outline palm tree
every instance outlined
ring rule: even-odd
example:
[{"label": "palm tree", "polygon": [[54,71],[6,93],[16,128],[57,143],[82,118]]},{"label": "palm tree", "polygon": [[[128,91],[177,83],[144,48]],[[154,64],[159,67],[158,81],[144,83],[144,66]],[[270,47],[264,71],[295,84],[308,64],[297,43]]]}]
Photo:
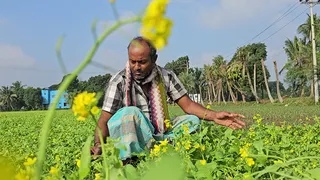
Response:
[{"label": "palm tree", "polygon": [[7,86],[2,86],[0,90],[0,103],[2,107],[3,105],[3,109],[8,110],[14,110],[13,105],[13,104],[16,100],[17,99],[17,95],[13,93],[11,89]]},{"label": "palm tree", "polygon": [[251,79],[250,72],[248,68],[248,64],[250,57],[249,51],[248,53],[245,48],[241,47],[236,56],[238,61],[242,63],[243,69],[243,74],[246,75],[247,75],[248,81],[250,88],[250,89],[252,93],[255,98],[256,102],[259,103],[259,98],[255,90],[254,89]]},{"label": "palm tree", "polygon": [[[310,43],[311,43],[312,39],[311,32],[311,17],[308,13],[308,17],[306,21],[306,22],[300,25],[297,30],[299,34],[300,34],[309,41],[307,42]],[[314,14],[314,25],[315,35],[319,34],[320,32],[320,18],[319,16],[318,18],[316,14]],[[317,41],[317,36],[316,39]]]},{"label": "palm tree", "polygon": [[313,72],[312,63],[312,59],[311,46],[307,44],[306,38],[298,38],[296,35],[293,40],[288,39],[285,41],[285,45],[284,49],[286,54],[288,58],[287,62],[284,67],[280,70],[280,74],[284,69],[288,70],[287,74],[286,75],[286,80],[294,85],[296,85],[292,88],[295,89],[295,93],[297,91],[301,91],[300,97],[301,96],[305,95],[304,94],[305,87],[308,80],[312,79]]},{"label": "palm tree", "polygon": [[17,95],[17,98],[13,106],[15,109],[19,109],[25,105],[23,99],[24,91],[24,87],[27,85],[23,85],[21,81],[17,81],[13,83],[12,84],[10,87],[13,93]]},{"label": "palm tree", "polygon": [[[306,21],[306,22],[300,25],[297,30],[299,34],[301,34],[306,40],[307,41],[306,44],[311,47],[312,39],[311,21],[311,17],[308,13],[308,17]],[[315,13],[313,17],[314,19],[314,23],[315,39],[316,43],[320,41],[318,41],[320,30],[320,17],[317,17],[317,16]],[[310,78],[310,97],[313,97],[314,95],[314,79],[312,78]],[[310,50],[310,57],[312,61],[312,59],[311,53],[313,53]],[[313,71],[312,74],[310,75],[313,75]]]}]

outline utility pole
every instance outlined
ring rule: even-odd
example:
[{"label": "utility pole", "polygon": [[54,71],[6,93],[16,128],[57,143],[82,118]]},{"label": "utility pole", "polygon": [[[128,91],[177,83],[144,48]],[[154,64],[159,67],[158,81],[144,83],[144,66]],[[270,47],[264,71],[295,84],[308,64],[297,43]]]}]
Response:
[{"label": "utility pole", "polygon": [[317,73],[317,66],[316,49],[315,36],[314,27],[313,10],[312,11],[313,5],[320,4],[320,0],[316,1],[318,2],[314,2],[311,0],[307,0],[304,2],[301,1],[303,0],[298,0],[303,4],[309,4],[310,8],[311,27],[312,45],[313,58],[314,74],[314,96],[315,104],[318,104],[319,98],[318,82]]}]

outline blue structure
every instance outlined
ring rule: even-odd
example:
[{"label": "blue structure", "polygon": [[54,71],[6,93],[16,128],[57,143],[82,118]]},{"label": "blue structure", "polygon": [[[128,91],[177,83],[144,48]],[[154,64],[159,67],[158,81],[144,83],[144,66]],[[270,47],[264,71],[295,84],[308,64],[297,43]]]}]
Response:
[{"label": "blue structure", "polygon": [[[55,97],[58,92],[57,90],[42,89],[41,92],[42,99],[42,103],[43,105],[47,105],[48,108]],[[70,107],[70,105],[68,101],[68,93],[66,92],[65,91],[59,100],[58,105],[57,103],[56,109],[69,109]]]}]

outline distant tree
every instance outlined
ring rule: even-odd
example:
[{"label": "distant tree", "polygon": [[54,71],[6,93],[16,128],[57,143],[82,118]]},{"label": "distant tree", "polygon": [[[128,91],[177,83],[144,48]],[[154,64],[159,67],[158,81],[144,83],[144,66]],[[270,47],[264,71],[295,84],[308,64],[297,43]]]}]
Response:
[{"label": "distant tree", "polygon": [[183,72],[187,72],[188,71],[190,66],[189,63],[189,57],[187,56],[182,56],[184,57],[180,57],[176,60],[174,60],[172,61],[167,63],[164,67],[169,70],[172,70],[178,77],[179,75],[179,74]]},{"label": "distant tree", "polygon": [[188,92],[188,93],[192,93],[194,91],[195,85],[195,77],[193,73],[182,72],[179,74],[179,78],[181,82],[184,86]]},{"label": "distant tree", "polygon": [[[77,76],[76,77],[70,84],[67,89],[68,92],[77,92],[79,88],[79,82],[80,82]],[[54,84],[49,87],[49,89],[54,90],[58,90],[63,81],[69,76],[72,74],[66,74],[68,75],[64,75],[60,83],[58,84]]]},{"label": "distant tree", "polygon": [[[261,60],[266,60],[267,54],[266,45],[263,43],[252,43],[254,44],[249,44],[245,46],[238,48],[231,61],[231,62],[235,61],[239,61],[243,63],[243,65],[247,66],[248,70],[248,72],[247,76],[249,74],[252,83],[253,81],[254,83],[254,64],[256,64],[256,77],[257,93],[258,97],[262,94],[265,89],[264,77],[261,64]],[[250,82],[246,81],[244,85],[243,89],[245,89],[246,94],[250,93],[254,96],[252,89],[251,87],[250,89]],[[270,74],[267,68],[265,66],[267,80],[268,79],[270,78]]]},{"label": "distant tree", "polygon": [[16,100],[13,104],[14,109],[16,110],[20,110],[25,104],[23,100],[24,90],[25,85],[23,85],[21,81],[14,81],[16,82],[12,83],[11,87],[10,87],[13,93],[17,95],[17,99]]},{"label": "distant tree", "polygon": [[17,95],[13,93],[13,92],[9,86],[2,86],[0,90],[0,106],[2,106],[2,109],[6,111],[14,110],[13,104],[14,106],[14,104],[17,100]]},{"label": "distant tree", "polygon": [[42,89],[38,88],[29,87],[25,89],[25,92],[23,98],[24,101],[26,106],[24,107],[28,110],[33,110],[42,109],[42,101],[41,90]]}]

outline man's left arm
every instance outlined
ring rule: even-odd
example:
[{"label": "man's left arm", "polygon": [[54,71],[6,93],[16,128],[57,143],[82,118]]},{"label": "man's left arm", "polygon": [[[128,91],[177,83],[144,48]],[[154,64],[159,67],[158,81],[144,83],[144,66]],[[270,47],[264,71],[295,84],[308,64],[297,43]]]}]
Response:
[{"label": "man's left arm", "polygon": [[217,124],[224,126],[229,127],[235,130],[236,129],[240,129],[244,127],[245,123],[237,118],[244,118],[244,116],[243,115],[229,112],[218,112],[211,110],[210,110],[195,102],[190,99],[187,95],[183,95],[181,98],[176,101],[178,105],[182,108],[185,113],[189,114],[194,115],[202,119],[210,121],[214,121]]}]

